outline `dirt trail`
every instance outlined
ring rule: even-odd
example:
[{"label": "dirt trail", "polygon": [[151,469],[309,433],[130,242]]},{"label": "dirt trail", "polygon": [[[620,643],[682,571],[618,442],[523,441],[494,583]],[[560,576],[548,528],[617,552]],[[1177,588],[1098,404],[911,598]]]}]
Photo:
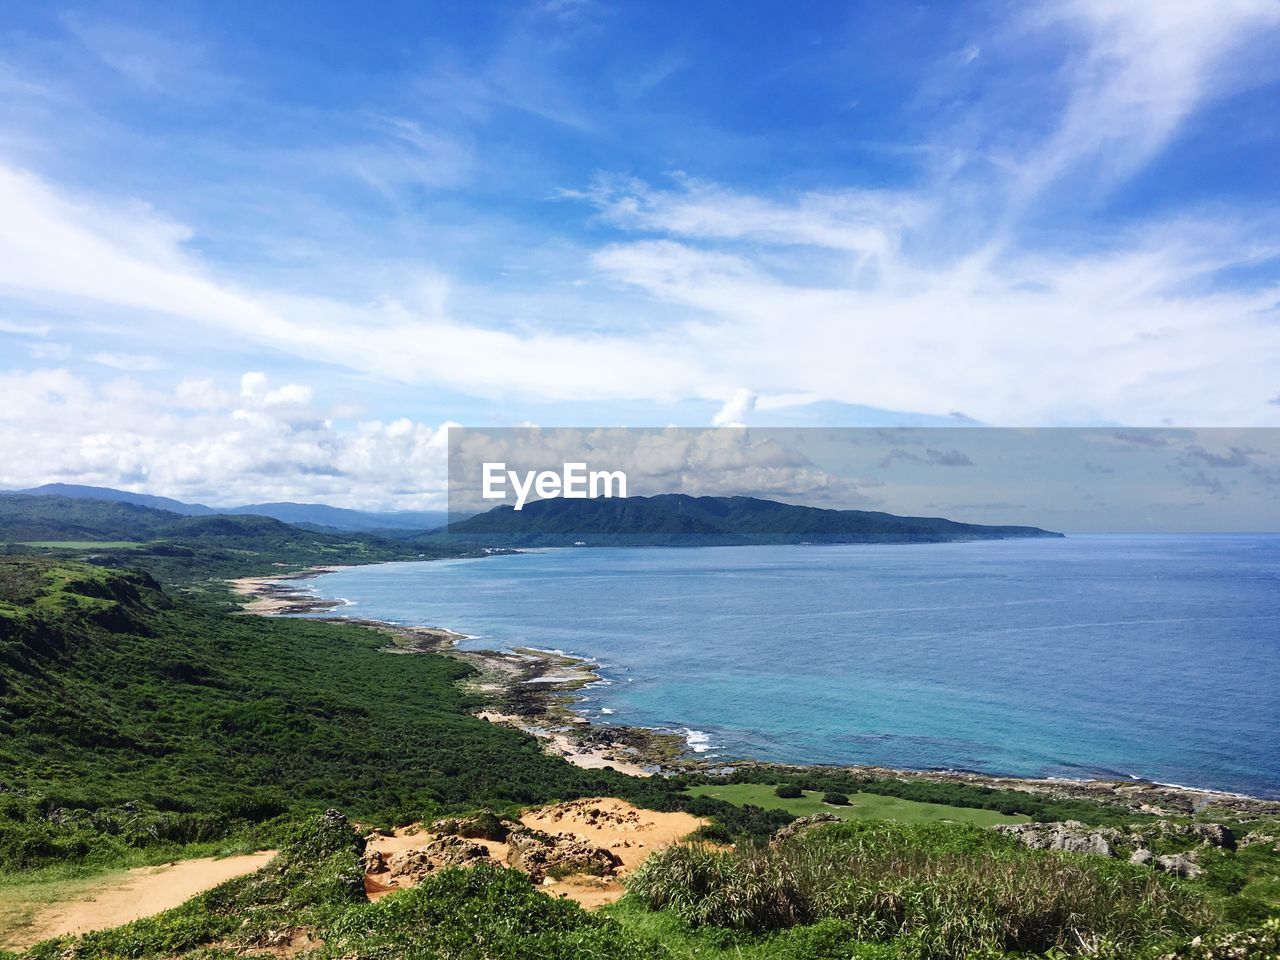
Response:
[{"label": "dirt trail", "polygon": [[138,868],[114,875],[90,886],[73,899],[51,904],[38,910],[30,923],[10,933],[11,942],[3,944],[4,948],[20,950],[52,937],[110,928],[178,906],[194,896],[233,878],[258,870],[276,855],[274,850],[218,859],[211,858],[193,859],[160,866]]}]

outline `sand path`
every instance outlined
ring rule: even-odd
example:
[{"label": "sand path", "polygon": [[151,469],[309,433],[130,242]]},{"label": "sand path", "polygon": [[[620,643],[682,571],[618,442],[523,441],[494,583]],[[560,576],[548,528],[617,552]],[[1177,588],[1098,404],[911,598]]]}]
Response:
[{"label": "sand path", "polygon": [[23,949],[48,938],[110,928],[178,906],[191,898],[228,880],[258,870],[275,856],[275,850],[218,859],[205,858],[182,861],[166,865],[138,868],[114,875],[90,886],[74,899],[51,904],[37,911],[29,924],[12,933],[13,943],[3,944],[8,949]]}]

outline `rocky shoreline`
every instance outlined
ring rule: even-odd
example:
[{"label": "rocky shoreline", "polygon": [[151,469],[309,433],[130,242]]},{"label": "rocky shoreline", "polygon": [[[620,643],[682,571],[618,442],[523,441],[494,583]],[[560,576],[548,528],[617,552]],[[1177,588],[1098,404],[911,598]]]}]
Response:
[{"label": "rocky shoreline", "polygon": [[[371,619],[326,616],[332,622],[374,628],[391,636],[388,653],[437,653],[459,658],[476,668],[478,675],[466,683],[489,704],[479,716],[520,729],[539,739],[548,751],[584,768],[610,768],[633,775],[758,771],[763,778],[801,776],[807,771],[836,769],[863,780],[908,779],[1022,791],[1058,799],[1091,800],[1119,805],[1141,815],[1184,816],[1210,811],[1238,818],[1280,816],[1280,801],[1142,780],[1080,780],[1005,776],[958,770],[908,770],[872,765],[787,765],[748,760],[706,760],[690,754],[683,736],[659,730],[593,723],[573,710],[583,688],[601,679],[591,661],[561,653],[530,648],[472,651],[456,649],[466,636],[444,628],[404,626]],[[340,568],[318,567],[303,572],[232,580],[233,590],[249,599],[242,612],[268,615],[314,614],[340,607],[342,602],[319,598],[304,588],[281,581],[313,578]]]}]

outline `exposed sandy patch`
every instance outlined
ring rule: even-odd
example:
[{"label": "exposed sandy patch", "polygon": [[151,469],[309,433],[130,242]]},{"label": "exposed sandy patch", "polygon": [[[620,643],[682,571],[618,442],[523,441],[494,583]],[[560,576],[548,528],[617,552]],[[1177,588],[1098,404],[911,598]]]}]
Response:
[{"label": "exposed sandy patch", "polygon": [[[617,798],[592,798],[558,804],[526,812],[520,819],[525,826],[551,834],[569,834],[608,849],[623,862],[613,878],[582,875],[544,881],[543,888],[549,895],[567,897],[590,909],[614,902],[626,892],[621,880],[639,865],[649,854],[679,841],[704,824],[704,820],[682,812],[660,812],[642,809]],[[436,834],[412,826],[398,830],[391,836],[370,837],[367,848],[383,854],[388,859],[395,854],[424,847]],[[365,890],[372,901],[401,888],[386,882],[386,876],[366,875]],[[490,857],[502,863],[509,863],[509,848],[506,843],[483,840],[472,840],[488,848]]]},{"label": "exposed sandy patch", "polygon": [[569,833],[609,849],[621,859],[623,864],[618,874],[624,875],[634,869],[652,852],[678,842],[707,822],[684,812],[660,812],[638,808],[628,802],[614,798],[589,798],[555,805],[528,812],[520,820],[527,826],[549,833]]},{"label": "exposed sandy patch", "polygon": [[239,612],[268,616],[328,609],[338,605],[335,601],[315,597],[296,585],[284,582],[313,578],[321,575],[346,569],[345,565],[311,567],[305,570],[269,575],[238,578],[226,581],[235,594],[250,598]]},{"label": "exposed sandy patch", "polygon": [[260,869],[275,856],[275,850],[224,858],[201,858],[160,866],[138,868],[114,875],[80,889],[74,899],[51,904],[37,911],[29,924],[11,934],[12,942],[5,944],[5,948],[22,950],[48,938],[111,928],[179,906],[187,900],[228,880]]},{"label": "exposed sandy patch", "polygon": [[608,767],[627,775],[641,777],[652,777],[652,771],[636,763],[619,758],[614,747],[587,748],[576,745],[567,734],[546,732],[530,725],[526,718],[485,710],[476,715],[491,722],[512,725],[534,736],[543,743],[546,751],[584,769],[601,769]]}]

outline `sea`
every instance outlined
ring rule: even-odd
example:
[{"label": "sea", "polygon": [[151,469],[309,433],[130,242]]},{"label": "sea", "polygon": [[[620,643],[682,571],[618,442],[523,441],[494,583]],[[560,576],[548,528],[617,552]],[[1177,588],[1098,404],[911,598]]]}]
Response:
[{"label": "sea", "polygon": [[675,548],[568,548],[473,559],[381,564],[343,569],[298,585],[344,604],[328,614],[450,628],[469,637],[463,647],[494,650],[525,646],[573,654],[596,662],[603,681],[586,688],[578,709],[595,723],[641,726],[680,733],[702,757],[835,764],[876,764],[915,769],[957,769],[1022,776],[1137,778],[1280,799],[1280,535],[1077,535],[1066,538],[937,544]]}]

